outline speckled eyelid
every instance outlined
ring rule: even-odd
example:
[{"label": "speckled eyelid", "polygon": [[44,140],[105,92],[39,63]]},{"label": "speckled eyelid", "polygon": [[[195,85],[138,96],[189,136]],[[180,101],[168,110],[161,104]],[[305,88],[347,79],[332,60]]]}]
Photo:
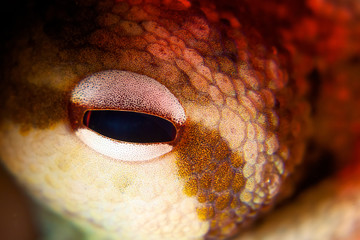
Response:
[{"label": "speckled eyelid", "polygon": [[186,119],[184,109],[177,99],[166,87],[150,77],[130,72],[115,70],[108,70],[93,74],[83,79],[74,89],[71,95],[69,109],[69,117],[71,125],[79,139],[91,148],[100,153],[109,157],[125,161],[143,161],[153,159],[171,151],[173,147],[172,145],[174,141],[162,143],[132,143],[113,139],[102,135],[88,128],[83,122],[84,115],[86,111],[99,110],[111,110],[136,112],[148,114],[163,118],[173,123],[176,128],[177,136],[180,128]]}]

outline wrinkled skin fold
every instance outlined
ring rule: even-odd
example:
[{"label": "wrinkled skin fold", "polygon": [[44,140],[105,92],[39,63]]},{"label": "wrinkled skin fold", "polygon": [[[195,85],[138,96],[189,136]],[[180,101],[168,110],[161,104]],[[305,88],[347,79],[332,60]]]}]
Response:
[{"label": "wrinkled skin fold", "polygon": [[[2,15],[13,24],[3,24],[6,35],[2,42],[2,68],[0,124],[0,157],[4,168],[31,199],[34,219],[27,210],[12,209],[10,203],[24,198],[22,193],[15,197],[7,180],[2,181],[2,195],[7,196],[1,207],[32,222],[23,224],[30,239],[127,239],[358,239],[360,220],[357,213],[360,207],[359,151],[360,121],[359,108],[360,7],[356,0],[287,3],[287,1],[152,1],[87,1],[26,2],[20,9],[9,7],[9,13]],[[100,109],[141,112],[160,117],[172,123],[176,129],[175,139],[165,143],[144,144],[120,143],[88,129],[83,123],[84,111]],[[8,238],[16,238],[11,221],[0,233]],[[119,84],[107,88],[112,70],[117,70]],[[77,92],[73,90],[89,76],[94,78]],[[4,223],[9,215],[3,214]]]}]

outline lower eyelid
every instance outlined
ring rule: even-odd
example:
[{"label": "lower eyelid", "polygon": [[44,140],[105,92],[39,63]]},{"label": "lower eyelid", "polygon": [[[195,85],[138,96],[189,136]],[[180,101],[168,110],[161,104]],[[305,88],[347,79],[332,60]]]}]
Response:
[{"label": "lower eyelid", "polygon": [[171,151],[173,149],[172,145],[159,143],[153,144],[137,144],[125,142],[121,142],[110,139],[100,135],[90,130],[86,129],[78,129],[75,133],[84,143],[92,149],[99,153],[114,159],[124,161],[146,161],[154,159],[163,155]]}]

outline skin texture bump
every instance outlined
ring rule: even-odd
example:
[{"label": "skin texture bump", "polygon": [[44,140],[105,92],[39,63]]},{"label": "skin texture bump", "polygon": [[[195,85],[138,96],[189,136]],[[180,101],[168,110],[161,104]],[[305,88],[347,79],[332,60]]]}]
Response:
[{"label": "skin texture bump", "polygon": [[[258,2],[174,1],[58,1],[33,5],[28,17],[31,21],[13,37],[5,56],[10,58],[2,64],[4,80],[1,90],[1,159],[5,167],[37,202],[45,206],[54,223],[43,232],[44,238],[51,239],[59,232],[81,235],[85,239],[225,239],[236,236],[240,239],[290,239],[294,236],[304,239],[343,239],[356,236],[359,217],[354,215],[359,206],[358,154],[355,150],[360,130],[357,123],[360,118],[353,110],[358,102],[356,91],[360,89],[357,80],[359,50],[354,39],[359,39],[358,25],[359,13],[354,6],[356,1],[326,1],[315,4],[308,2],[293,4],[280,1],[270,2],[260,7]],[[74,88],[88,77],[107,70],[118,70],[145,76],[158,84],[151,85],[158,93],[163,87],[174,96],[185,112],[186,120],[175,124],[177,137],[168,144],[172,149],[154,158],[132,161],[126,154],[113,158],[94,149],[80,139],[72,126],[75,122],[85,129],[84,122],[85,111],[95,111],[97,105],[82,104],[74,115],[71,95]],[[161,112],[152,99],[139,96],[139,105],[130,104],[131,108],[101,105],[103,109],[142,112],[171,120],[165,113],[170,111],[159,100]],[[67,221],[72,222],[80,231],[66,226]],[[110,139],[96,133],[94,139]],[[300,215],[301,222],[291,218]],[[150,88],[139,86],[141,92]],[[310,31],[305,37],[299,32]],[[311,184],[315,187],[306,192]],[[289,232],[280,232],[283,227]],[[125,94],[119,90],[116,95]]]}]

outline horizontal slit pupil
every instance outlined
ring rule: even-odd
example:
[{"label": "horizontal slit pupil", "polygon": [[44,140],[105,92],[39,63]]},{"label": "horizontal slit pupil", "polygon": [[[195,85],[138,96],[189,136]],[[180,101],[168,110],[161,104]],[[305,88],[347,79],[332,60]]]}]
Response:
[{"label": "horizontal slit pupil", "polygon": [[100,134],[110,138],[126,142],[143,143],[151,143],[168,142],[174,140],[176,135],[176,128],[171,122],[160,117],[143,113],[126,111],[104,110],[90,110],[85,112],[83,119],[83,124],[90,129]]}]

